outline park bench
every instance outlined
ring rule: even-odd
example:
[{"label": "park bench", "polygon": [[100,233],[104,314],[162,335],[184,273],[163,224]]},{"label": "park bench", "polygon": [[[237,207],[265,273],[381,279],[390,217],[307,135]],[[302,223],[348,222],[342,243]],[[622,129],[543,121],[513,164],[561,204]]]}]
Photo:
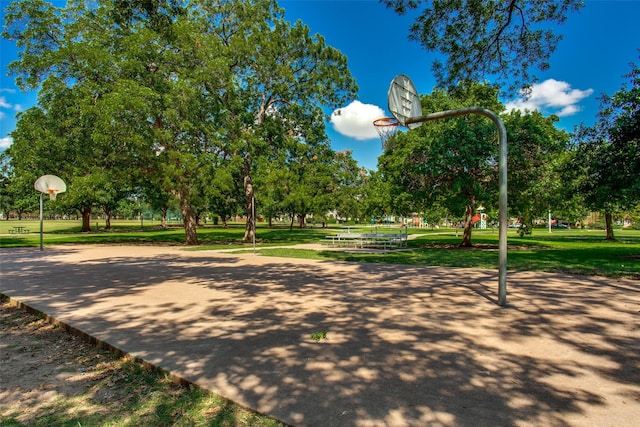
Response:
[{"label": "park bench", "polygon": [[27,234],[29,233],[29,229],[25,227],[20,226],[16,226],[9,229],[9,234]]},{"label": "park bench", "polygon": [[336,247],[340,247],[344,246],[351,247],[360,247],[363,239],[364,234],[360,233],[339,233],[332,236],[327,236],[326,239],[331,241],[331,246]]},{"label": "park bench", "polygon": [[339,233],[335,235],[326,237],[326,242],[333,247],[373,248],[389,249],[394,248],[406,247],[407,234],[375,233]]}]

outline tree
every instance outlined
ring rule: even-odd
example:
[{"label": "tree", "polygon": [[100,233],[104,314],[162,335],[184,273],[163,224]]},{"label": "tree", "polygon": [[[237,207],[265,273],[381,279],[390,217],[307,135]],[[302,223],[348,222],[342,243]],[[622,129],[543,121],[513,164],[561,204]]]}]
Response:
[{"label": "tree", "polygon": [[508,164],[509,180],[509,209],[511,214],[521,218],[521,223],[527,226],[524,230],[531,231],[534,218],[543,216],[553,207],[555,213],[565,206],[572,197],[563,190],[565,186],[559,171],[562,163],[561,159],[569,143],[569,136],[565,131],[557,129],[554,124],[559,120],[556,116],[545,117],[538,111],[523,113],[515,110],[503,116],[504,123],[507,130],[509,150]]},{"label": "tree", "polygon": [[299,228],[306,227],[306,218],[310,215],[324,217],[328,211],[335,207],[335,203],[331,198],[335,198],[337,188],[336,153],[324,143],[316,144],[309,144],[293,139],[287,156],[285,172],[271,175],[280,180],[275,182],[279,190],[276,196],[282,198],[280,203],[282,212],[288,214],[291,220],[290,227],[293,227],[293,222],[297,217]]},{"label": "tree", "polygon": [[526,86],[536,81],[528,69],[535,67],[542,71],[549,68],[549,59],[562,37],[549,28],[553,24],[562,24],[570,12],[578,11],[583,5],[582,0],[498,0],[482,1],[436,0],[423,2],[415,0],[380,0],[399,14],[404,14],[409,10],[423,8],[410,29],[410,39],[421,43],[425,49],[443,54],[446,62],[434,61],[433,71],[441,87],[451,87],[464,80],[484,81],[494,76],[496,83],[511,82],[511,89]]},{"label": "tree", "polygon": [[21,88],[39,88],[38,105],[20,114],[16,129],[12,134],[15,143],[8,150],[16,176],[29,176],[55,172],[67,182],[68,190],[63,203],[80,210],[83,220],[82,231],[89,231],[92,208],[99,205],[106,206],[117,204],[116,197],[125,197],[122,190],[130,187],[130,178],[143,169],[150,152],[150,127],[146,124],[150,115],[149,105],[153,105],[150,93],[141,89],[135,79],[117,78],[125,72],[119,67],[118,45],[111,36],[107,11],[103,8],[87,9],[81,2],[64,8],[55,8],[50,3],[37,0],[11,3],[7,9],[4,37],[15,41],[20,50],[19,59],[9,65],[10,71],[17,76],[16,81]]},{"label": "tree", "polygon": [[369,171],[369,173],[365,176],[362,190],[364,194],[364,212],[368,215],[370,215],[375,218],[383,217],[392,212],[392,194],[390,182],[384,179],[384,175],[379,171]]},{"label": "tree", "polygon": [[18,219],[22,219],[22,215],[27,212],[32,212],[38,209],[38,196],[36,191],[34,191],[33,185],[38,176],[36,173],[23,175],[16,175],[13,167],[11,164],[11,158],[8,152],[6,151],[0,154],[0,208],[6,220],[10,220],[10,213],[14,210],[17,215]]},{"label": "tree", "polygon": [[[324,138],[324,116],[321,106],[336,106],[355,94],[356,86],[347,68],[346,58],[301,23],[291,24],[284,20],[284,13],[273,0],[208,1],[185,4],[176,0],[144,1],[104,0],[96,3],[70,2],[62,9],[41,0],[26,0],[11,3],[7,9],[3,36],[14,41],[20,50],[19,59],[8,67],[22,88],[49,87],[42,102],[43,116],[48,120],[43,132],[52,132],[64,152],[80,146],[70,159],[83,166],[86,176],[82,176],[83,185],[105,183],[103,178],[89,178],[122,164],[129,168],[114,176],[133,178],[131,188],[140,187],[147,177],[166,194],[170,194],[180,206],[187,244],[197,244],[197,217],[204,208],[203,182],[209,165],[225,162],[240,166],[248,218],[245,239],[252,238],[254,189],[253,180],[259,156],[283,150],[283,142],[292,128],[307,141]],[[89,198],[100,193],[84,187],[83,201],[76,200],[86,220],[97,201]],[[76,101],[62,117],[52,113],[52,104],[64,102],[64,93],[70,93]],[[93,163],[86,146],[98,151]],[[70,176],[81,173],[80,166]]]},{"label": "tree", "polygon": [[[324,206],[334,208],[340,217],[349,218],[360,220],[365,216],[365,200],[366,194],[364,190],[364,183],[366,176],[366,172],[358,166],[357,162],[353,159],[349,150],[335,152],[334,158],[332,162],[334,171],[328,186],[334,190],[331,192],[325,192],[326,196],[331,197],[331,201],[327,200]],[[327,208],[324,212],[328,212]]]},{"label": "tree", "polygon": [[221,43],[222,56],[226,58],[232,78],[225,91],[218,91],[223,113],[220,122],[224,129],[224,152],[244,160],[242,171],[247,221],[244,240],[252,240],[255,193],[254,178],[260,157],[273,157],[276,152],[286,149],[290,135],[312,144],[325,140],[325,116],[320,106],[336,107],[355,95],[357,88],[347,66],[347,59],[341,52],[327,45],[321,35],[311,35],[308,27],[299,22],[291,24],[284,20],[282,10],[272,0],[225,2],[203,5],[202,10],[207,23],[222,23],[203,28],[203,33],[215,35]]},{"label": "tree", "polygon": [[[415,206],[423,206],[436,201],[453,214],[464,212],[465,226],[461,246],[471,246],[471,220],[479,203],[487,207],[496,202],[498,191],[497,157],[498,141],[495,125],[483,117],[476,115],[442,121],[424,123],[421,127],[396,135],[379,161],[380,168],[385,177],[412,199]],[[497,98],[498,92],[497,87],[468,82],[449,91],[439,90],[421,97],[422,108],[426,111],[441,111],[477,105],[495,111],[504,110]]]},{"label": "tree", "polygon": [[142,157],[136,146],[143,136],[138,129],[128,127],[129,120],[114,116],[123,114],[118,107],[123,107],[126,115],[137,116],[140,121],[145,114],[145,102],[131,93],[125,105],[120,102],[113,103],[111,94],[105,94],[96,100],[91,85],[80,83],[69,86],[52,75],[45,82],[39,94],[39,105],[20,114],[16,129],[12,134],[14,142],[8,150],[16,176],[35,181],[38,176],[51,172],[64,179],[68,186],[68,191],[61,203],[67,207],[77,209],[83,218],[82,231],[91,231],[91,213],[93,208],[100,206],[107,210],[116,205],[120,199],[127,196],[127,189],[131,188],[132,179],[140,169]]},{"label": "tree", "polygon": [[574,174],[577,190],[583,195],[588,206],[593,210],[601,210],[605,213],[606,233],[606,240],[614,240],[612,215],[616,212],[633,209],[640,200],[640,69],[636,64],[632,64],[632,71],[626,75],[630,80],[630,88],[625,85],[611,97],[602,95],[598,122],[592,127],[580,126],[575,135],[575,148],[573,160],[569,165]]}]

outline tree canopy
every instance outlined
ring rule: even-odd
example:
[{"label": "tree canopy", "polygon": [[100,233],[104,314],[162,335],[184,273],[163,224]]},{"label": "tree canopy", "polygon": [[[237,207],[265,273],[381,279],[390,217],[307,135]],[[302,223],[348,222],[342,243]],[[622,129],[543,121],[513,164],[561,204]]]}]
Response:
[{"label": "tree canopy", "polygon": [[464,80],[484,81],[491,79],[498,83],[508,84],[511,89],[524,87],[536,81],[531,71],[532,66],[542,71],[550,67],[549,59],[562,37],[550,26],[564,23],[569,13],[579,10],[584,5],[582,0],[492,0],[488,1],[472,0],[467,1],[451,0],[380,0],[400,15],[410,10],[419,10],[419,14],[410,28],[409,38],[420,43],[426,50],[438,52],[444,56],[444,62],[438,59],[433,64],[433,71],[441,87],[451,87]]},{"label": "tree canopy", "polygon": [[[197,243],[196,222],[200,205],[206,203],[202,188],[218,166],[243,182],[247,220],[247,239],[251,238],[255,193],[253,181],[260,159],[277,156],[293,139],[312,145],[326,143],[324,107],[336,107],[354,96],[357,87],[349,72],[345,55],[327,45],[321,35],[313,35],[302,22],[289,23],[274,0],[206,1],[187,4],[171,0],[157,2],[104,0],[95,3],[71,2],[60,9],[42,0],[24,0],[8,5],[3,36],[17,43],[20,58],[9,66],[20,88],[40,88],[39,105],[21,115],[10,152],[14,160],[33,143],[70,163],[66,178],[80,195],[79,182],[86,197],[75,206],[87,213],[102,200],[97,197],[112,187],[122,187],[113,176],[131,177],[137,193],[170,194],[180,205],[188,244]],[[43,156],[34,164],[15,162],[16,169],[49,169]],[[110,171],[107,179],[103,171]]]},{"label": "tree canopy", "polygon": [[[495,125],[484,117],[475,115],[424,123],[420,127],[396,135],[388,142],[386,150],[379,160],[380,171],[393,189],[391,193],[395,195],[394,206],[403,206],[406,212],[425,212],[429,215],[444,215],[454,220],[459,219],[465,226],[461,246],[470,246],[472,219],[478,209],[484,208],[484,212],[495,212],[498,204],[498,139]],[[543,117],[539,112],[525,113],[513,111],[502,116],[508,135],[510,155],[508,159],[510,214],[526,219],[530,226],[532,218],[546,212],[552,203],[557,203],[562,196],[553,190],[559,186],[558,169],[552,161],[565,151],[570,136],[554,127],[557,117]],[[430,94],[420,96],[423,111],[441,111],[477,106],[500,112],[505,110],[498,100],[498,88],[491,85],[468,82],[450,90],[436,90]]]},{"label": "tree canopy", "polygon": [[[480,203],[488,205],[498,192],[497,155],[498,140],[495,125],[481,116],[464,116],[466,117],[426,123],[415,129],[396,135],[380,160],[381,172],[400,190],[398,204],[407,204],[407,200],[412,200],[407,213],[420,211],[437,201],[455,215],[463,215],[466,226],[462,246],[471,246],[471,219]],[[421,97],[423,111],[441,111],[473,106],[479,106],[495,111],[500,111],[504,109],[498,101],[496,87],[467,82],[450,91],[438,90]]]},{"label": "tree canopy", "polygon": [[575,148],[572,161],[568,163],[569,175],[574,177],[576,185],[575,189],[583,195],[587,204],[591,209],[605,212],[607,233],[607,239],[613,239],[612,214],[625,209],[631,209],[640,202],[640,69],[636,64],[632,64],[632,71],[626,76],[630,81],[630,85],[625,85],[611,96],[602,95],[598,122],[592,127],[583,126],[578,129],[574,138]]}]

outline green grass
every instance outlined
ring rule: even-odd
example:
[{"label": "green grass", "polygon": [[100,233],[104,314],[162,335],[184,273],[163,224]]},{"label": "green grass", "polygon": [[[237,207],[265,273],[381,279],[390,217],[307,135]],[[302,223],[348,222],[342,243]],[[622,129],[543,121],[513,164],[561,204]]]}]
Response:
[{"label": "green grass", "polygon": [[[319,251],[286,248],[260,249],[265,247],[288,246],[303,243],[315,243],[326,241],[325,236],[347,230],[343,227],[302,229],[283,227],[267,228],[265,224],[258,224],[256,248],[262,254],[272,256],[362,262],[497,269],[498,259],[498,234],[496,230],[474,230],[472,237],[474,247],[470,249],[457,247],[462,237],[450,229],[434,230],[410,229],[408,233],[422,235],[409,243],[409,250],[375,254],[323,250]],[[640,231],[628,230],[615,230],[616,241],[610,242],[604,241],[604,231],[572,230],[555,229],[551,234],[545,229],[535,229],[533,235],[519,238],[514,230],[509,230],[508,269],[513,270],[548,271],[614,277],[640,278]],[[139,221],[112,221],[112,230],[104,231],[104,223],[91,223],[95,231],[80,234],[80,221],[45,221],[44,226],[44,245],[77,244],[100,244],[183,245],[185,234],[180,224],[175,223],[166,229],[160,228],[158,222],[145,221],[142,228]],[[188,249],[203,250],[224,248],[252,251],[252,243],[243,243],[244,224],[232,223],[227,227],[207,225],[198,228],[199,245]],[[39,220],[19,221],[0,221],[0,247],[39,246]],[[28,227],[32,233],[24,235],[7,234],[9,228],[17,225]],[[371,227],[349,226],[351,232],[371,232]],[[395,232],[399,229],[380,227],[381,232]]]},{"label": "green grass", "polygon": [[[508,270],[563,272],[574,274],[599,275],[610,277],[624,277],[640,279],[640,231],[617,231],[617,241],[610,242],[604,241],[604,232],[554,230],[552,235],[537,229],[533,236],[520,238],[513,231],[509,231]],[[259,253],[270,256],[361,262],[494,269],[498,267],[498,235],[494,232],[482,232],[475,231],[472,235],[473,248],[458,248],[460,240],[454,233],[446,234],[431,233],[410,241],[408,251],[396,251],[382,254],[324,250],[320,251],[284,248],[262,249]]]},{"label": "green grass", "polygon": [[[43,242],[44,246],[67,244],[147,244],[182,245],[185,240],[185,233],[181,224],[173,222],[164,230],[158,221],[145,221],[142,228],[139,221],[112,221],[112,230],[105,230],[103,221],[98,228],[92,221],[92,232],[81,233],[81,222],[74,220],[45,220],[43,226]],[[0,247],[35,247],[40,245],[40,223],[36,220],[0,221]],[[263,224],[258,233],[257,245],[287,245],[321,240],[330,231],[317,228],[300,229],[296,228],[290,231],[288,227],[266,228]],[[198,237],[201,249],[215,249],[235,246],[239,247],[248,246],[241,241],[244,233],[244,224],[231,223],[228,227],[205,225],[198,228]],[[9,229],[16,226],[29,228],[30,234],[9,234]]]}]

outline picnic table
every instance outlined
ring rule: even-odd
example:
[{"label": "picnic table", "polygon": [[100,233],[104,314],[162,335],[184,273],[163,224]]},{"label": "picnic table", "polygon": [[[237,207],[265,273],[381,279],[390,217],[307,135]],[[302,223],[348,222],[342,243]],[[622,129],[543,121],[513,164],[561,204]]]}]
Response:
[{"label": "picnic table", "polygon": [[15,226],[9,229],[9,231],[10,234],[27,234],[30,232],[28,228],[27,227],[19,226]]},{"label": "picnic table", "polygon": [[338,234],[326,237],[326,243],[334,247],[374,248],[384,248],[382,249],[393,248],[406,247],[407,234],[401,233],[397,234],[387,233],[352,233],[339,233]]}]

